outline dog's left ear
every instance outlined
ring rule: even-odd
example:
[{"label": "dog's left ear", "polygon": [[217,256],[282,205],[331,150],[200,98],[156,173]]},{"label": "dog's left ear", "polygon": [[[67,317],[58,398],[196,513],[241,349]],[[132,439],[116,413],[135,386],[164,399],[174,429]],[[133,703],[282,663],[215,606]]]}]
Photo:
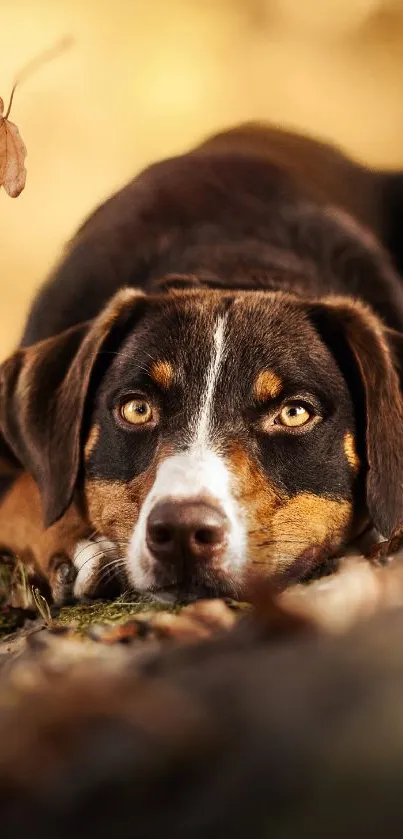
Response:
[{"label": "dog's left ear", "polygon": [[71,502],[80,466],[81,434],[85,403],[91,378],[98,355],[109,337],[124,329],[145,298],[141,291],[125,289],[117,293],[110,303],[95,320],[78,325],[56,336],[19,350],[0,366],[0,430],[7,444],[23,468],[31,474],[38,485],[41,494],[45,527],[49,526],[61,517]]},{"label": "dog's left ear", "polygon": [[349,385],[354,404],[360,401],[359,411],[365,411],[365,423],[364,427],[367,465],[366,494],[367,508],[373,524],[385,538],[389,537],[397,525],[403,521],[403,403],[399,369],[403,354],[403,336],[385,327],[377,316],[367,307],[350,299],[335,296],[313,305],[310,314],[313,322],[336,359],[343,374]]}]

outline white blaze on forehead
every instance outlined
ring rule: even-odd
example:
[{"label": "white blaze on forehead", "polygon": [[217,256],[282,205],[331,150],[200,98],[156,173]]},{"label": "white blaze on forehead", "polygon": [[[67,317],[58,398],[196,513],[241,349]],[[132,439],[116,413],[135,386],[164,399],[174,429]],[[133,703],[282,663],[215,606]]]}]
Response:
[{"label": "white blaze on forehead", "polygon": [[225,355],[225,342],[224,335],[226,318],[223,316],[219,316],[215,323],[213,338],[213,350],[211,360],[207,372],[205,389],[202,395],[199,414],[197,417],[195,427],[195,434],[192,444],[198,448],[208,445],[213,403],[215,390],[220,371],[220,368]]},{"label": "white blaze on forehead", "polygon": [[211,450],[190,451],[168,457],[160,464],[150,495],[161,497],[168,497],[185,500],[190,497],[209,495],[218,500],[226,497],[229,493],[229,484],[230,474],[224,461]]}]

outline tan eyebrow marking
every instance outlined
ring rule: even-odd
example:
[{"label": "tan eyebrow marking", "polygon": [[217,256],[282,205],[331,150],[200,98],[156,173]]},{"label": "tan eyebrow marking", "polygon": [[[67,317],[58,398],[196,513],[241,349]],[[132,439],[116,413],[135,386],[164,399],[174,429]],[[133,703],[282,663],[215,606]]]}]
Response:
[{"label": "tan eyebrow marking", "polygon": [[168,389],[172,385],[174,377],[174,371],[172,365],[168,361],[160,360],[153,364],[150,372],[151,376],[158,385],[164,389]]},{"label": "tan eyebrow marking", "polygon": [[84,456],[85,460],[88,460],[92,453],[98,441],[100,434],[100,429],[99,425],[95,424],[91,428],[86,442],[84,448]]},{"label": "tan eyebrow marking", "polygon": [[270,370],[264,370],[259,373],[254,384],[254,395],[257,400],[262,402],[267,400],[276,398],[281,392],[283,385],[281,378],[277,374]]},{"label": "tan eyebrow marking", "polygon": [[350,432],[347,432],[344,437],[344,451],[348,462],[352,468],[356,471],[358,471],[360,465],[360,461],[356,451],[354,435]]}]

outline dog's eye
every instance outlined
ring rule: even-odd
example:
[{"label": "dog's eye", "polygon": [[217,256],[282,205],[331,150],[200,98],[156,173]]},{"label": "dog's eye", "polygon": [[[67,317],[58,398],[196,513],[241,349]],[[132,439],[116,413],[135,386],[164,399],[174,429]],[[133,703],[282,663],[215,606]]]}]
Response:
[{"label": "dog's eye", "polygon": [[298,404],[289,404],[284,406],[276,419],[276,423],[288,427],[298,427],[306,425],[313,415],[302,405]]},{"label": "dog's eye", "polygon": [[121,405],[120,410],[121,417],[128,423],[132,425],[136,425],[149,423],[153,418],[153,412],[151,406],[146,400],[139,398],[133,398]]}]

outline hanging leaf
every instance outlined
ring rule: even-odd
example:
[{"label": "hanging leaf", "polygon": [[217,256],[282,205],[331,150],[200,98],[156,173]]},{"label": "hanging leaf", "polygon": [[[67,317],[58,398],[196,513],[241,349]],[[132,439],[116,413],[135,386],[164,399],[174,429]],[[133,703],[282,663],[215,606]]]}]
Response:
[{"label": "hanging leaf", "polygon": [[63,39],[50,49],[35,58],[22,70],[13,86],[8,107],[4,115],[4,102],[0,97],[0,187],[3,186],[9,197],[18,197],[25,187],[26,177],[25,159],[27,152],[25,145],[20,135],[18,127],[9,120],[9,116],[16,87],[41,64],[52,59],[62,51],[72,45],[72,37]]},{"label": "hanging leaf", "polygon": [[18,127],[5,116],[3,116],[4,108],[3,100],[0,97],[0,188],[2,185],[10,197],[16,197],[21,193],[24,188],[26,180],[26,169],[24,164],[27,151],[24,143],[19,133]]}]

